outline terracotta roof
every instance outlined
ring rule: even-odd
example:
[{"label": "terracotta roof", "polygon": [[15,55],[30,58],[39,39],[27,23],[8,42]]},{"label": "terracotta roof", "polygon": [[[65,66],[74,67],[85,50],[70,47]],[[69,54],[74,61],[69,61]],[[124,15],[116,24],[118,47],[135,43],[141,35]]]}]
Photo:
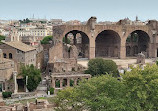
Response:
[{"label": "terracotta roof", "polygon": [[37,50],[35,48],[24,43],[17,41],[13,41],[11,42],[3,42],[3,43],[8,45],[12,47],[22,51],[25,52],[32,51],[33,50]]}]

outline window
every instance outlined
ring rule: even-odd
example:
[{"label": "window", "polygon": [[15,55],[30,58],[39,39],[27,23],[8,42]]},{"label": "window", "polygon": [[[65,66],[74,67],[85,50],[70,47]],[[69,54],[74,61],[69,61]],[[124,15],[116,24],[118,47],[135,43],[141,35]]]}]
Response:
[{"label": "window", "polygon": [[12,53],[9,53],[9,59],[12,59]]},{"label": "window", "polygon": [[3,57],[6,58],[7,58],[7,57],[6,53],[3,53]]}]

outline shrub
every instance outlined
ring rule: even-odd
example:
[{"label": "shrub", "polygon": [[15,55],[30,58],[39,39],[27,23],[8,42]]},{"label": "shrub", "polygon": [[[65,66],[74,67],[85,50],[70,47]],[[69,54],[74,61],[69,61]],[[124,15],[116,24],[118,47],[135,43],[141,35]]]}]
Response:
[{"label": "shrub", "polygon": [[93,59],[88,62],[88,70],[84,71],[87,73],[91,74],[93,76],[105,74],[113,74],[113,76],[118,76],[119,72],[118,74],[117,66],[115,62],[111,60],[105,60],[101,58],[95,58],[97,59]]},{"label": "shrub", "polygon": [[50,88],[50,90],[49,88],[50,94],[54,94],[54,88]]},{"label": "shrub", "polygon": [[52,41],[53,37],[51,36],[48,36],[44,37],[44,38],[41,42],[41,44],[49,44],[49,41]]},{"label": "shrub", "polygon": [[11,97],[12,93],[13,92],[2,92],[3,99],[4,98],[6,98]]},{"label": "shrub", "polygon": [[158,66],[158,61],[156,61],[156,65]]}]

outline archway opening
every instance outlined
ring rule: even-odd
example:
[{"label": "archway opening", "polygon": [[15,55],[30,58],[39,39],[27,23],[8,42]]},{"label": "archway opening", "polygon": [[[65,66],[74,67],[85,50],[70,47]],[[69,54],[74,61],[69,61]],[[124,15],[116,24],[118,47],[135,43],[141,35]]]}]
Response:
[{"label": "archway opening", "polygon": [[[63,47],[64,51],[63,49],[64,55],[63,54],[64,58],[69,58],[74,57],[72,56],[76,54],[74,53],[76,53],[78,57],[76,58],[89,58],[89,39],[88,37],[84,32],[76,30],[75,30],[68,32],[63,39],[64,49]],[[75,45],[76,50],[72,48],[74,48],[74,47]],[[70,47],[67,47],[68,46]]]},{"label": "archway opening", "polygon": [[127,37],[126,42],[126,57],[135,57],[139,54],[137,53],[142,53],[146,56],[144,57],[149,57],[149,44],[150,40],[149,35],[145,32],[141,30],[137,30],[135,31],[134,31]]},{"label": "archway opening", "polygon": [[96,41],[96,48],[95,53],[96,57],[116,57],[118,58],[120,54],[120,37],[118,33],[112,30],[104,30],[106,31],[102,31],[101,34],[100,32],[96,38],[95,43]]}]

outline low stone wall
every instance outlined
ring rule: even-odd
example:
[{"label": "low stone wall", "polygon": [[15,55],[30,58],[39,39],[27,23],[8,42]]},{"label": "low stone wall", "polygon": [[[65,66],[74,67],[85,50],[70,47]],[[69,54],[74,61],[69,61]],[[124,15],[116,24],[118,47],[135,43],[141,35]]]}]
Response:
[{"label": "low stone wall", "polygon": [[15,98],[22,98],[35,96],[37,94],[34,92],[32,93],[24,93],[12,94],[12,98],[14,99]]}]

